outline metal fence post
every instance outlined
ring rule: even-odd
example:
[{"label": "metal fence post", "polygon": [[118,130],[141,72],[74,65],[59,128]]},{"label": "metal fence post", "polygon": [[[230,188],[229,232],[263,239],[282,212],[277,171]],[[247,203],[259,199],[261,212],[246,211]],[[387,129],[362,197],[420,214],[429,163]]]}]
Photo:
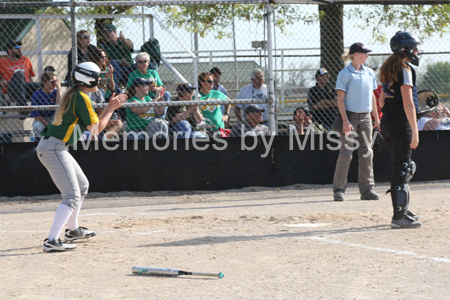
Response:
[{"label": "metal fence post", "polygon": [[[78,66],[77,55],[77,44],[76,27],[75,8],[75,2],[76,1],[72,0],[70,2],[70,6],[71,26],[71,41],[72,45],[71,49],[72,53],[72,68],[74,68],[77,64]],[[69,70],[70,72],[73,70]]]},{"label": "metal fence post", "polygon": [[272,31],[271,16],[272,12],[270,2],[267,5],[267,12],[266,16],[267,22],[267,37],[268,59],[268,76],[267,80],[268,84],[269,108],[269,128],[271,135],[276,134],[276,126],[275,119],[276,121],[275,102],[274,85],[273,66]]},{"label": "metal fence post", "polygon": [[35,20],[36,27],[37,51],[38,61],[38,65],[39,79],[42,75],[43,71],[43,66],[42,47],[42,35],[41,22],[41,18],[38,16]]},{"label": "metal fence post", "polygon": [[285,90],[284,73],[284,49],[282,49],[281,52],[281,109],[284,109],[285,105]]}]

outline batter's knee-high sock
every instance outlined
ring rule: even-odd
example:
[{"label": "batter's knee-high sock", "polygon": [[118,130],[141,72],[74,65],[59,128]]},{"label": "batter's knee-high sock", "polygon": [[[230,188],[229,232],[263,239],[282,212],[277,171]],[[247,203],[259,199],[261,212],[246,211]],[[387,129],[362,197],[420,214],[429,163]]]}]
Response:
[{"label": "batter's knee-high sock", "polygon": [[50,231],[48,237],[48,241],[52,241],[59,236],[64,226],[67,222],[72,212],[71,208],[65,204],[61,204],[57,209],[55,215],[53,223]]},{"label": "batter's knee-high sock", "polygon": [[70,216],[68,220],[68,229],[73,231],[79,227],[78,223],[78,219],[80,211],[84,198],[85,197],[81,198],[78,205],[75,209]]}]

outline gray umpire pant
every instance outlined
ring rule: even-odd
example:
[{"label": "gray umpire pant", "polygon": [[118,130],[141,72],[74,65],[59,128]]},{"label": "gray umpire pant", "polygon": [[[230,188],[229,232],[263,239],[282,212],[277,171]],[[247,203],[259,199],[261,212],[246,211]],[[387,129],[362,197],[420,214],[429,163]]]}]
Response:
[{"label": "gray umpire pant", "polygon": [[62,194],[64,204],[68,205],[72,211],[77,207],[81,200],[87,195],[88,191],[89,183],[87,178],[78,164],[71,154],[69,153],[68,148],[63,141],[53,137],[49,137],[48,139],[41,139],[37,148],[37,155],[42,164],[46,167],[53,181]]},{"label": "gray umpire pant", "polygon": [[350,122],[357,134],[348,136],[342,135],[340,138],[341,145],[335,171],[333,183],[333,192],[342,191],[345,193],[347,182],[348,172],[354,149],[355,149],[356,141],[359,143],[358,152],[359,165],[358,180],[358,184],[361,195],[374,187],[373,159],[372,142],[372,133],[373,127],[370,113],[355,113],[347,111],[347,115]]}]

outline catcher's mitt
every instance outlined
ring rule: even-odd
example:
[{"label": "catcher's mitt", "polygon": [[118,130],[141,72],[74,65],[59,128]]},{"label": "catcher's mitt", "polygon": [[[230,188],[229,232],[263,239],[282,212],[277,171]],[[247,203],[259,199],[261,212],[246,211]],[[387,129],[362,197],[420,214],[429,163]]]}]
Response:
[{"label": "catcher's mitt", "polygon": [[419,118],[436,110],[438,106],[440,101],[438,95],[431,89],[425,89],[418,92],[419,112],[417,113],[417,117]]}]

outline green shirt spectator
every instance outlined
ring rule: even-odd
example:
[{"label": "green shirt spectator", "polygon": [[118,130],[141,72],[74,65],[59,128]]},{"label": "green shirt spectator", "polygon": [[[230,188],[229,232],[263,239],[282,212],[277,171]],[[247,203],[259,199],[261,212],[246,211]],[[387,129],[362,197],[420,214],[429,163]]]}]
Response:
[{"label": "green shirt spectator", "polygon": [[[130,107],[126,108],[127,114],[127,125],[126,130],[129,131],[133,130],[138,131],[142,131],[146,130],[147,125],[155,118],[155,112],[153,107],[150,107],[148,111],[142,114],[140,114],[134,113]],[[140,100],[136,97],[132,97],[132,98],[127,101],[129,102],[133,102],[135,101],[141,103],[151,102],[153,100],[148,96],[144,96],[144,100]]]},{"label": "green shirt spectator", "polygon": [[[223,115],[219,105],[201,105],[200,107],[205,118],[209,119],[211,123],[216,125],[216,129],[223,128],[224,130],[225,126],[224,122],[222,119]],[[229,98],[220,91],[212,90],[207,94],[199,93],[199,100],[226,100]]]}]

